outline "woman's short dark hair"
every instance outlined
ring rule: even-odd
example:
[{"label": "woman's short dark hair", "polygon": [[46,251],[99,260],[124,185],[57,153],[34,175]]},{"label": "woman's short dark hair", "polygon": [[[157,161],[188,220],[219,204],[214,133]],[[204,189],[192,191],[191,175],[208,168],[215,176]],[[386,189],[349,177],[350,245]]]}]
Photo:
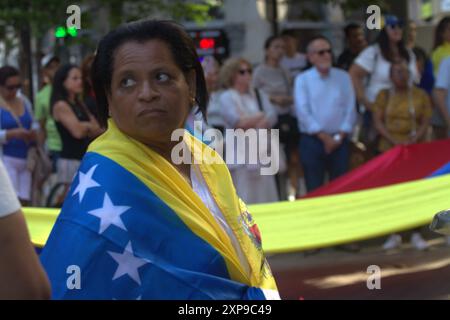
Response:
[{"label": "woman's short dark hair", "polygon": [[50,102],[51,115],[52,113],[53,107],[57,102],[62,100],[67,102],[69,94],[67,90],[64,85],[65,80],[67,79],[71,70],[75,68],[79,69],[79,67],[73,64],[64,64],[57,70],[53,79],[52,86]]},{"label": "woman's short dark hair", "polygon": [[264,50],[265,49],[267,50],[271,45],[273,41],[280,39],[282,39],[282,36],[278,35],[274,35],[269,37],[268,37],[265,42],[264,46]]},{"label": "woman's short dark hair", "polygon": [[0,86],[5,86],[6,82],[7,82],[8,78],[15,76],[19,76],[19,70],[11,66],[4,66],[0,68]]},{"label": "woman's short dark hair", "polygon": [[362,29],[362,26],[359,24],[355,22],[350,22],[350,23],[346,25],[344,29],[344,33],[347,40],[349,38],[352,31],[355,30]]},{"label": "woman's short dark hair", "polygon": [[433,49],[435,49],[444,43],[444,37],[443,37],[445,30],[450,23],[450,17],[447,16],[447,17],[442,18],[439,22],[435,30],[434,40]]},{"label": "woman's short dark hair", "polygon": [[154,39],[157,39],[165,42],[172,53],[174,61],[184,74],[186,78],[189,71],[194,70],[196,75],[196,93],[195,100],[199,110],[206,121],[206,112],[208,101],[208,95],[203,70],[198,57],[194,43],[182,26],[172,21],[160,20],[143,20],[125,24],[110,32],[102,38],[98,46],[96,56],[91,68],[92,76],[91,78],[97,101],[98,114],[100,125],[107,127],[108,111],[108,104],[107,97],[111,92],[111,84],[113,71],[114,55],[117,49],[126,42],[134,41],[143,42]]}]

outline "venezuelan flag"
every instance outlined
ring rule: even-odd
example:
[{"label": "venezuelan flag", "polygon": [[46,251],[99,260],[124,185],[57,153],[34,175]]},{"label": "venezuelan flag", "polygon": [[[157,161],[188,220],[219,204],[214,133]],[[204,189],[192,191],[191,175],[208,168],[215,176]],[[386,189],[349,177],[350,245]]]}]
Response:
[{"label": "venezuelan flag", "polygon": [[[126,136],[110,121],[108,131],[91,144],[71,187],[63,207],[41,255],[41,259],[52,284],[53,298],[58,299],[256,299],[279,298],[275,282],[262,250],[257,228],[243,202],[238,198],[225,163],[198,166],[213,196],[240,244],[249,268],[245,269],[229,237],[190,186],[169,162],[139,142]],[[184,138],[195,157],[204,156],[204,151],[215,157],[214,151],[194,138],[186,132]]]}]

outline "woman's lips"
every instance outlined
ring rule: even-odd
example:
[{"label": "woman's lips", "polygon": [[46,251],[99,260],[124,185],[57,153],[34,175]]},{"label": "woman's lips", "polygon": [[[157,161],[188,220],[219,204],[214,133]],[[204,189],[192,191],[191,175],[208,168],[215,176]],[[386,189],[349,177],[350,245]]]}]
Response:
[{"label": "woman's lips", "polygon": [[167,111],[162,109],[147,109],[140,111],[138,114],[138,116],[153,115],[159,115],[167,113]]}]

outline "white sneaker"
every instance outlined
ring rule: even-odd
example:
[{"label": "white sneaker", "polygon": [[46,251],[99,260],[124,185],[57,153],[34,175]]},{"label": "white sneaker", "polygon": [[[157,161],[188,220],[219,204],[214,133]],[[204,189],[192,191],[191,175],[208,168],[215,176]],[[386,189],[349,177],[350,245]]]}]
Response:
[{"label": "white sneaker", "polygon": [[389,237],[383,245],[383,249],[386,250],[391,250],[396,248],[400,246],[402,242],[402,239],[400,235],[396,234],[393,234],[389,236]]},{"label": "white sneaker", "polygon": [[422,237],[420,233],[416,232],[414,232],[411,237],[411,243],[415,249],[420,250],[420,251],[425,250],[428,248],[428,244]]},{"label": "white sneaker", "polygon": [[297,194],[295,189],[290,183],[288,186],[288,200],[291,201],[295,201],[296,199],[296,194]]}]

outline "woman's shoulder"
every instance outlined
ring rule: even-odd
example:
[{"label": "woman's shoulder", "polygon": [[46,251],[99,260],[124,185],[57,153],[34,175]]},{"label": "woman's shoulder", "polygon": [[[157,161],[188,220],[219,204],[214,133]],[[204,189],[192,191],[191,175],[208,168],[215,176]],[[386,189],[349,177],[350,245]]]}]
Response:
[{"label": "woman's shoulder", "polygon": [[[50,106],[50,111],[53,116],[55,116],[55,114],[66,114],[71,111],[71,107],[69,103],[67,101],[63,100],[57,100],[55,103]],[[58,121],[55,117],[56,122],[58,122]]]},{"label": "woman's shoulder", "polygon": [[370,45],[363,49],[355,59],[355,63],[361,66],[364,66],[369,63],[373,63],[373,62],[377,56],[381,54],[381,51],[379,46],[377,43]]},{"label": "woman's shoulder", "polygon": [[426,100],[427,99],[429,99],[429,96],[427,92],[423,89],[419,87],[413,85],[412,90],[413,95],[417,96],[418,98]]},{"label": "woman's shoulder", "polygon": [[33,110],[32,109],[32,104],[30,100],[23,94],[20,94],[18,97],[19,99],[23,104],[27,111]]},{"label": "woman's shoulder", "polygon": [[218,98],[219,98],[220,101],[225,101],[227,100],[236,98],[238,96],[238,92],[235,90],[231,88],[227,89],[226,89],[221,92]]},{"label": "woman's shoulder", "polygon": [[381,52],[380,47],[377,42],[368,46],[360,52],[359,56],[362,56],[373,55],[377,54]]},{"label": "woman's shoulder", "polygon": [[389,88],[383,88],[382,90],[381,88],[377,95],[377,100],[383,100],[387,98],[390,94],[391,93],[391,89]]},{"label": "woman's shoulder", "polygon": [[441,55],[446,54],[444,55],[450,54],[450,45],[446,44],[441,44],[441,45],[433,49],[432,54],[433,56],[437,55]]},{"label": "woman's shoulder", "polygon": [[62,100],[57,100],[53,105],[54,109],[56,107],[69,107],[70,109],[70,105],[67,101],[60,99]]},{"label": "woman's shoulder", "polygon": [[253,69],[253,75],[260,75],[266,72],[271,68],[263,62],[256,65]]}]

